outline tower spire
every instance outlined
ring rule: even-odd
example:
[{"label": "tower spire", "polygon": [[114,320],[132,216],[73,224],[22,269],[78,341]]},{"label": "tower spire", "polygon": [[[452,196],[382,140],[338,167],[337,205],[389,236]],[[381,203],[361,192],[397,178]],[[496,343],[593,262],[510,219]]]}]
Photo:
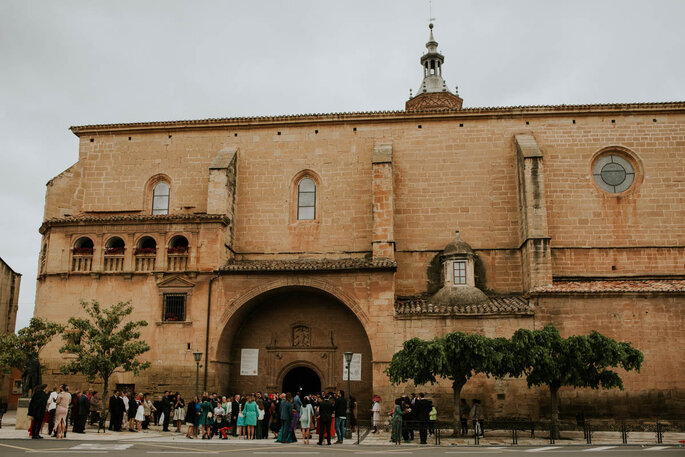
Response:
[{"label": "tower spire", "polygon": [[421,56],[420,61],[423,72],[423,80],[415,97],[411,98],[406,104],[405,110],[438,109],[461,109],[463,100],[458,95],[454,94],[449,90],[445,81],[442,75],[442,69],[444,61],[444,56],[438,52],[438,42],[435,40],[433,32],[434,25],[431,18],[429,25],[429,40],[425,45],[428,51]]}]

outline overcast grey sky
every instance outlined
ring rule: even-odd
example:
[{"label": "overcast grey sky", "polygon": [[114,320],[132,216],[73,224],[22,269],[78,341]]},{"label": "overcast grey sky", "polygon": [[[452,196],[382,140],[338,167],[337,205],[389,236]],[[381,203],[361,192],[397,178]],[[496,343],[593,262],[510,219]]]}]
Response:
[{"label": "overcast grey sky", "polygon": [[[23,274],[17,329],[26,325],[32,313],[46,182],[78,160],[77,138],[68,131],[70,125],[262,115],[403,109],[410,88],[416,91],[421,81],[420,57],[428,37],[428,0],[263,1],[130,1],[0,0],[0,194],[3,210],[0,220],[0,256],[16,271]],[[436,39],[446,59],[443,72],[450,89],[457,85],[465,107],[616,102],[685,101],[685,0],[501,1],[432,0]]]}]

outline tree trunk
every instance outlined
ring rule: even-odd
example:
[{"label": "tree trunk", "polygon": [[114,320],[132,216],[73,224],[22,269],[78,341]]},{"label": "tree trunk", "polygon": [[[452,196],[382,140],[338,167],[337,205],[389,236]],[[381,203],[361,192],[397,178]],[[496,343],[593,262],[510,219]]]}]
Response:
[{"label": "tree trunk", "polygon": [[[109,376],[103,376],[103,390],[101,398],[102,403],[100,420],[104,420],[106,418],[106,414],[108,409],[108,404],[109,400],[108,395],[108,390]],[[106,425],[106,419],[105,422]],[[111,417],[110,420],[111,422]]]},{"label": "tree trunk", "polygon": [[464,385],[465,385],[465,381],[458,382],[454,380],[452,384],[453,394],[453,432],[452,436],[458,436],[461,429],[460,410],[460,397],[461,391]]},{"label": "tree trunk", "polygon": [[558,421],[559,417],[558,398],[558,393],[559,387],[550,385],[551,401],[550,405],[551,407],[551,422],[550,433],[556,441],[559,437],[559,428]]}]

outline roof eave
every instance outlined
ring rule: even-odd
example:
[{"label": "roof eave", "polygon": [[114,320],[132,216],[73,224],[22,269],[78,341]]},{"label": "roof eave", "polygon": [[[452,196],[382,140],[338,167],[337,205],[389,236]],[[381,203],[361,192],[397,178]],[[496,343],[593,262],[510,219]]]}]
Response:
[{"label": "roof eave", "polygon": [[555,116],[603,114],[617,113],[628,114],[681,112],[685,111],[685,101],[676,102],[595,104],[569,105],[542,105],[498,107],[463,108],[458,110],[384,111],[332,113],[272,116],[264,116],[171,121],[85,125],[69,127],[76,136],[101,133],[122,133],[126,132],[213,129],[333,123],[366,122],[396,122],[417,119],[456,119],[519,116]]}]

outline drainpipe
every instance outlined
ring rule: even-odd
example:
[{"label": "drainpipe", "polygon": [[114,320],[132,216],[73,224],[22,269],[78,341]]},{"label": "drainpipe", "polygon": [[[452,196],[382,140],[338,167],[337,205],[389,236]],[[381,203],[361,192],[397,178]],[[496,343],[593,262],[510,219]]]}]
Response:
[{"label": "drainpipe", "polygon": [[203,392],[207,390],[208,365],[209,335],[210,315],[211,311],[211,307],[212,285],[213,281],[220,277],[218,273],[209,280],[208,289],[207,315],[206,324],[205,347],[205,358],[204,371],[203,388]]}]

